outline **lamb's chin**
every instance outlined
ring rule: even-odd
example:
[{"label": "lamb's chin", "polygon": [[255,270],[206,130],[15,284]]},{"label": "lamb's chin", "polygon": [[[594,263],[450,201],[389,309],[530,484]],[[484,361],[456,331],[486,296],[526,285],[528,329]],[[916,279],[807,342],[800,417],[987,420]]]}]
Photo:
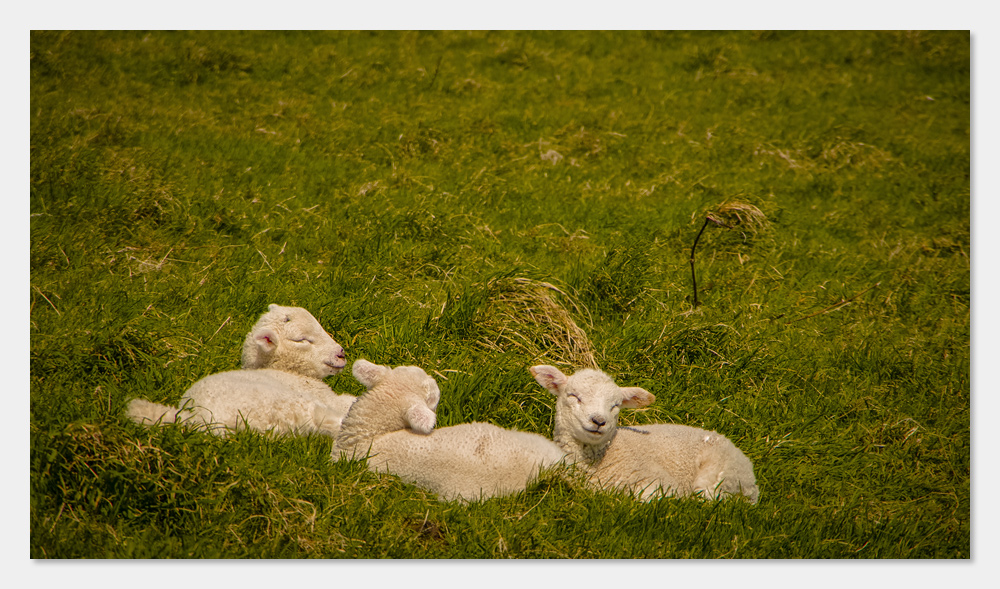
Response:
[{"label": "lamb's chin", "polygon": [[325,364],[326,368],[324,370],[325,374],[324,377],[329,376],[333,376],[338,374],[342,372],[342,371],[346,365],[337,366],[329,364]]}]

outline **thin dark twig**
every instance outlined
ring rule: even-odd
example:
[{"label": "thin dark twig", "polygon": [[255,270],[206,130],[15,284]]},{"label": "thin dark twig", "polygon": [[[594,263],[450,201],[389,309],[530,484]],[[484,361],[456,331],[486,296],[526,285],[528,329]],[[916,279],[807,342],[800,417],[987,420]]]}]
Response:
[{"label": "thin dark twig", "polygon": [[443,59],[443,55],[441,55],[438,60],[429,85],[430,88],[433,88],[439,69],[441,63]]},{"label": "thin dark twig", "polygon": [[700,237],[710,222],[718,226],[731,229],[738,225],[746,226],[754,233],[766,226],[766,216],[755,206],[737,201],[728,201],[713,211],[706,213],[705,222],[699,231],[692,245],[690,259],[694,297],[693,298],[693,307],[698,307],[697,286],[695,271],[695,250]]},{"label": "thin dark twig", "polygon": [[842,299],[838,302],[809,315],[786,322],[786,325],[799,321],[811,318],[839,308],[851,302],[860,296],[877,287],[880,286],[881,282],[877,283],[847,299]]},{"label": "thin dark twig", "polygon": [[690,261],[692,277],[693,291],[693,306],[698,307],[697,287],[695,271],[695,249],[700,238],[706,227],[708,226],[710,219],[706,218],[705,222],[697,235],[691,248]]},{"label": "thin dark twig", "polygon": [[706,218],[705,222],[696,237],[691,249],[690,262],[691,266],[693,290],[694,291],[693,306],[698,307],[697,286],[695,274],[695,249],[702,234],[710,222],[722,227],[731,228],[731,226],[710,214],[705,217]]}]

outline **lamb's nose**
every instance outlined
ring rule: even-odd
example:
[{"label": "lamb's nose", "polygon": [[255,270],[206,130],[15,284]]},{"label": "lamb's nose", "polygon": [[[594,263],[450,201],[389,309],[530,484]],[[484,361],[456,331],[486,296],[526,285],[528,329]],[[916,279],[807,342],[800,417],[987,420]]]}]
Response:
[{"label": "lamb's nose", "polygon": [[341,350],[337,352],[336,357],[339,359],[345,359],[346,357],[345,351],[342,348]]},{"label": "lamb's nose", "polygon": [[600,428],[606,424],[606,420],[602,417],[596,415],[591,417],[591,421]]}]

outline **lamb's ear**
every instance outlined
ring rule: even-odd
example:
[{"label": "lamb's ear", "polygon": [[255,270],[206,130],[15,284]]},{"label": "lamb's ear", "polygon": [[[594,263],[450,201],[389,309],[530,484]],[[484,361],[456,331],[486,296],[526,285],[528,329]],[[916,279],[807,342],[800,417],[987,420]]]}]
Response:
[{"label": "lamb's ear", "polygon": [[268,327],[262,327],[253,331],[253,335],[254,341],[259,350],[263,354],[268,355],[274,352],[278,344],[279,338],[277,333],[272,329]]},{"label": "lamb's ear", "polygon": [[436,382],[431,378],[425,382],[425,388],[427,392],[427,405],[433,410],[435,410],[440,400],[440,390]]},{"label": "lamb's ear", "polygon": [[357,380],[369,390],[390,371],[388,367],[375,364],[364,359],[358,359],[353,364],[352,369],[352,373],[356,380]]},{"label": "lamb's ear", "polygon": [[620,387],[623,397],[622,407],[635,409],[645,407],[651,404],[655,401],[655,396],[642,388],[636,387]]},{"label": "lamb's ear", "polygon": [[411,406],[405,413],[405,419],[411,430],[417,433],[424,434],[430,434],[434,427],[436,422],[436,413],[425,405],[417,403]]},{"label": "lamb's ear", "polygon": [[278,309],[279,305],[272,303],[268,305],[268,312],[271,312],[274,311],[277,307]]},{"label": "lamb's ear", "polygon": [[558,369],[549,365],[537,365],[528,369],[534,377],[536,382],[555,395],[559,395],[559,390],[567,381],[567,377]]}]

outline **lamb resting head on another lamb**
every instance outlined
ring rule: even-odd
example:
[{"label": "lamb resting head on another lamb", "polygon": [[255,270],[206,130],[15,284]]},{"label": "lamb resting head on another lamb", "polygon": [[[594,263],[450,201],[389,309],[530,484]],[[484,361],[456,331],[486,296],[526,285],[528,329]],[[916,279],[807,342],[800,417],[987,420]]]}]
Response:
[{"label": "lamb resting head on another lamb", "polygon": [[369,470],[394,474],[402,480],[438,494],[439,499],[469,501],[510,494],[523,490],[543,469],[561,463],[565,452],[550,440],[537,434],[505,429],[488,423],[476,422],[434,429],[440,393],[437,383],[420,368],[409,366],[390,368],[359,359],[354,364],[352,370],[355,376],[368,390],[350,409],[334,445],[332,458],[366,458]]},{"label": "lamb resting head on another lamb", "polygon": [[398,431],[408,431],[424,435],[430,434],[436,424],[436,408],[440,398],[440,390],[435,380],[417,366],[400,366],[393,368],[375,364],[363,359],[355,360],[352,370],[354,377],[369,390],[352,407],[344,419],[340,432],[336,437],[333,452],[335,459],[340,452],[348,453],[347,459],[364,457],[373,441],[384,435]]}]

